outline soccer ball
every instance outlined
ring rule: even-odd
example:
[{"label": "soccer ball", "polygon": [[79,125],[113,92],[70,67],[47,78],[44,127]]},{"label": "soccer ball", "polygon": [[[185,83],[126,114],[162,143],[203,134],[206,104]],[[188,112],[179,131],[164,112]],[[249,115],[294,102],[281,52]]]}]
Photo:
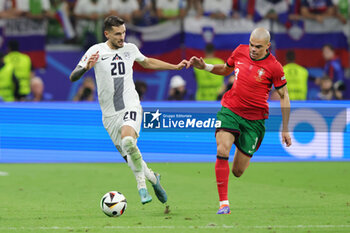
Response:
[{"label": "soccer ball", "polygon": [[127,206],[127,202],[125,196],[121,193],[117,191],[111,191],[107,193],[102,197],[100,204],[102,210],[107,216],[112,217],[118,217],[122,215],[125,211]]}]

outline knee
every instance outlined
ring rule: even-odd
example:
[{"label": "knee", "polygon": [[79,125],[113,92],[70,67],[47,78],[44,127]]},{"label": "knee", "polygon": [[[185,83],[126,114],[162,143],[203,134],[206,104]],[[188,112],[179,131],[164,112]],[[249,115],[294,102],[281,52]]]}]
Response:
[{"label": "knee", "polygon": [[230,147],[222,143],[220,144],[218,144],[217,149],[217,155],[224,157],[228,157],[229,156],[230,148]]},{"label": "knee", "polygon": [[245,172],[244,171],[243,169],[233,167],[232,170],[233,175],[238,178],[238,177],[243,176],[241,175]]}]

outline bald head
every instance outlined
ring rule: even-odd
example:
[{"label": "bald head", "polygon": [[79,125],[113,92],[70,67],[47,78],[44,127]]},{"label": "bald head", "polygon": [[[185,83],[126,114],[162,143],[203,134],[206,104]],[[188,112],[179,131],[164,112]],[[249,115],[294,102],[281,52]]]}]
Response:
[{"label": "bald head", "polygon": [[34,85],[43,85],[43,82],[41,78],[36,76],[31,79],[31,84]]},{"label": "bald head", "polygon": [[250,57],[254,60],[258,60],[263,58],[268,55],[268,50],[271,44],[270,41],[270,34],[266,29],[262,28],[256,28],[251,34],[249,44],[249,49]]},{"label": "bald head", "polygon": [[261,40],[266,41],[266,43],[270,42],[270,35],[269,31],[264,28],[260,28],[262,27],[258,28],[257,28],[253,30],[251,34],[250,39]]},{"label": "bald head", "polygon": [[44,88],[44,84],[41,78],[39,77],[33,77],[31,80],[31,91],[34,96],[39,96],[39,95],[41,96],[43,92]]}]

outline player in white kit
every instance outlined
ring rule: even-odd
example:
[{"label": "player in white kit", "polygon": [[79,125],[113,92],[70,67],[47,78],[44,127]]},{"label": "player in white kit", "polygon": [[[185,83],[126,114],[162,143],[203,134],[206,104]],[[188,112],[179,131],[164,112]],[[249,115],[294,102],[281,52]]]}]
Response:
[{"label": "player in white kit", "polygon": [[97,85],[98,97],[102,113],[104,126],[109,134],[115,146],[127,162],[134,174],[137,182],[137,186],[141,199],[142,204],[149,203],[152,199],[147,190],[146,183],[146,179],[151,182],[157,197],[164,204],[167,200],[167,196],[165,191],[160,184],[160,175],[152,171],[143,160],[142,156],[136,144],[140,130],[142,118],[142,108],[140,104],[138,93],[136,92],[133,80],[133,71],[132,67],[135,60],[144,68],[164,70],[166,69],[173,70],[179,70],[190,65],[188,61],[184,60],[175,65],[151,58],[145,57],[134,44],[124,42],[126,30],[126,28],[123,20],[115,16],[108,16],[104,22],[104,34],[108,40],[104,43],[96,44],[90,47],[70,76],[70,80],[73,82],[81,78],[85,72],[94,67]]}]

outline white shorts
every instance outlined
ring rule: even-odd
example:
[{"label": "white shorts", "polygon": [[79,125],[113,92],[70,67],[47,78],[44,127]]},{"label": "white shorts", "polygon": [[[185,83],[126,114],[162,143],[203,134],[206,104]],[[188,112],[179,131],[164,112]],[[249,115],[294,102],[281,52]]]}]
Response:
[{"label": "white shorts", "polygon": [[114,144],[123,157],[127,155],[126,154],[122,152],[121,141],[121,130],[122,126],[127,125],[131,127],[135,130],[137,138],[139,135],[142,119],[142,107],[140,106],[136,107],[126,108],[118,113],[118,114],[108,117],[103,116],[102,119],[103,124],[109,135]]}]

